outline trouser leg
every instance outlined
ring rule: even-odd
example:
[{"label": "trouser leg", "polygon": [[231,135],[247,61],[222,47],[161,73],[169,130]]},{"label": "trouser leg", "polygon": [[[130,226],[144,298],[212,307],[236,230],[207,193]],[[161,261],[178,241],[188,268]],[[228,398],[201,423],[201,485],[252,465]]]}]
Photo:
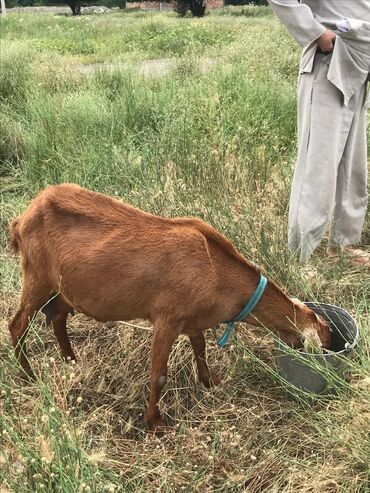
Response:
[{"label": "trouser leg", "polygon": [[327,228],[332,216],[335,199],[338,167],[343,155],[354,116],[353,105],[344,106],[342,93],[327,79],[328,61],[323,55],[317,55],[315,61],[312,73],[301,74],[298,89],[298,156],[290,201],[289,220],[289,233],[288,242],[290,250],[298,253],[302,262],[308,261],[314,250],[318,245]]},{"label": "trouser leg", "polygon": [[366,87],[364,84],[357,98],[357,103],[354,116],[345,148],[338,170],[335,203],[330,239],[331,245],[348,245],[358,243],[361,238],[367,207],[368,200],[367,187],[367,153],[366,130]]}]

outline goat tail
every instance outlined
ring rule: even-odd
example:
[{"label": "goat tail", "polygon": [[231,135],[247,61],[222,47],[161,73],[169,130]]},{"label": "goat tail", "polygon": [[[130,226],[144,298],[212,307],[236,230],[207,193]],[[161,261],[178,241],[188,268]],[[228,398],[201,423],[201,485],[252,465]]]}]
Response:
[{"label": "goat tail", "polygon": [[21,239],[19,231],[20,222],[20,218],[17,218],[11,223],[10,228],[10,252],[14,254],[19,254],[20,250],[20,243]]}]

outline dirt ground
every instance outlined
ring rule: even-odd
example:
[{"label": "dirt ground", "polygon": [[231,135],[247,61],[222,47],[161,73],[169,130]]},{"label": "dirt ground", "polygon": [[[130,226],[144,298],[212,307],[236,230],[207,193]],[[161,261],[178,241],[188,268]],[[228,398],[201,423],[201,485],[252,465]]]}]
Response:
[{"label": "dirt ground", "polygon": [[[139,61],[139,62],[115,64],[105,63],[81,64],[75,65],[75,68],[82,74],[88,76],[92,75],[99,70],[111,71],[122,70],[134,70],[143,76],[154,75],[159,76],[167,74],[172,69],[176,68],[176,60],[167,58],[162,59],[155,59]],[[205,72],[215,65],[216,60],[208,58],[202,58],[199,64],[199,69],[203,72]]]}]

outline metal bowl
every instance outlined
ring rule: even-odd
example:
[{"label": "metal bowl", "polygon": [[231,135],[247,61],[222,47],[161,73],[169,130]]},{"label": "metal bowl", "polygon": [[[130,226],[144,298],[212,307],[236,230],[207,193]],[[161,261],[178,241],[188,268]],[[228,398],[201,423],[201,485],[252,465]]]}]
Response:
[{"label": "metal bowl", "polygon": [[287,391],[290,396],[296,398],[312,398],[316,395],[325,395],[329,397],[337,394],[344,382],[344,378],[349,366],[349,360],[358,341],[359,331],[355,321],[350,314],[343,309],[333,305],[307,301],[306,305],[329,322],[332,330],[332,341],[328,352],[318,353],[309,353],[299,350],[293,350],[289,348],[280,340],[275,340],[275,359],[279,373],[283,380]]}]

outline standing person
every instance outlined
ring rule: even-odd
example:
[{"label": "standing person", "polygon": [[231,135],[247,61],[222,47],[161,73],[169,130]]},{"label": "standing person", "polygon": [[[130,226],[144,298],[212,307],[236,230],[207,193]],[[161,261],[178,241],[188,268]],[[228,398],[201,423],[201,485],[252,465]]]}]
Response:
[{"label": "standing person", "polygon": [[288,243],[291,251],[297,252],[302,262],[307,262],[330,225],[330,233],[327,254],[331,257],[345,255],[351,258],[354,264],[370,267],[370,253],[352,246],[360,242],[367,206],[366,90],[370,72],[370,0],[268,0],[272,8],[293,37],[303,48],[300,65],[298,87],[298,155],[290,202]]}]

